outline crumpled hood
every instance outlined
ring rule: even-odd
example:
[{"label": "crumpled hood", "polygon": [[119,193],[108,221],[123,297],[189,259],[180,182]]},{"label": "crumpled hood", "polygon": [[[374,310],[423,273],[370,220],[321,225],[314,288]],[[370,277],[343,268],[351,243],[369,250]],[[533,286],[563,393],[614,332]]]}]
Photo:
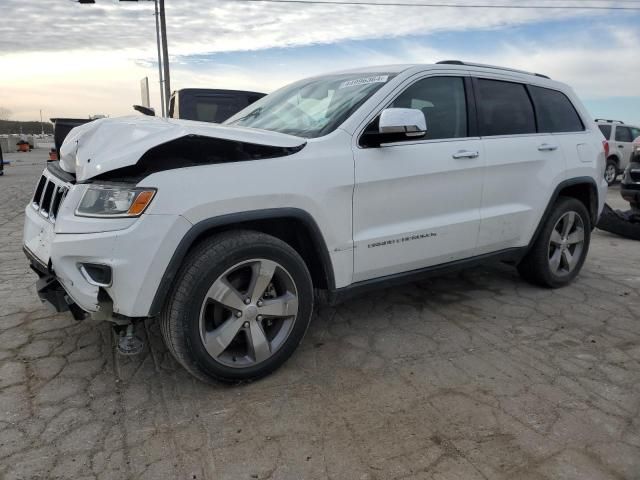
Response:
[{"label": "crumpled hood", "polygon": [[263,130],[193,121],[161,118],[148,116],[130,116],[126,117],[98,119],[72,129],[60,148],[61,158],[60,162],[62,169],[70,173],[75,173],[77,181],[83,181],[112,170],[133,165],[151,148],[179,138],[191,135],[276,147],[293,148],[303,145],[307,140],[299,137]]}]

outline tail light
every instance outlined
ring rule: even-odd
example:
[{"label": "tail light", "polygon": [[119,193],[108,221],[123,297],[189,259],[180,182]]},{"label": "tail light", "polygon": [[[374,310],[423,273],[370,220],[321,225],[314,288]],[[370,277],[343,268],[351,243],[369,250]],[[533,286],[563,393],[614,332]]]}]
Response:
[{"label": "tail light", "polygon": [[609,143],[607,140],[603,140],[602,142],[605,155],[605,157],[606,159],[609,155],[610,148],[609,147]]}]

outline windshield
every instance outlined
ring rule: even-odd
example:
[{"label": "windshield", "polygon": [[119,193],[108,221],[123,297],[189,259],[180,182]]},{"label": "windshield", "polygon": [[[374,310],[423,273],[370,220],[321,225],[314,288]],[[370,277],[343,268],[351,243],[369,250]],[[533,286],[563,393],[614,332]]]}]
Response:
[{"label": "windshield", "polygon": [[347,119],[353,112],[386,83],[396,75],[380,72],[378,73],[358,73],[332,75],[303,80],[287,86],[257,101],[228,119],[225,124],[256,128],[310,138],[320,137],[333,131]]}]

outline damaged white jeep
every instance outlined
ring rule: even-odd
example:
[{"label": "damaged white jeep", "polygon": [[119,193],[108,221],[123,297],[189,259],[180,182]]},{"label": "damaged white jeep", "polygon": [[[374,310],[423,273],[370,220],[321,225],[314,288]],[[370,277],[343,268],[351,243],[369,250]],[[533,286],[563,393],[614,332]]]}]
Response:
[{"label": "damaged white jeep", "polygon": [[492,260],[512,262],[526,280],[548,287],[560,287],[572,281],[581,269],[589,247],[590,233],[603,207],[607,185],[603,178],[606,154],[601,133],[571,89],[544,76],[500,68],[448,61],[433,65],[380,67],[337,73],[299,81],[259,100],[221,125],[148,117],[103,119],[75,128],[62,145],[60,162],[50,162],[36,186],[32,202],[26,208],[24,250],[38,276],[38,295],[61,311],[69,310],[77,318],[108,319],[129,332],[121,338],[132,340],[135,323],[156,316],[169,351],[190,372],[202,380],[245,381],[264,376],[282,364],[295,350],[310,323],[317,291],[333,302],[358,292]]}]

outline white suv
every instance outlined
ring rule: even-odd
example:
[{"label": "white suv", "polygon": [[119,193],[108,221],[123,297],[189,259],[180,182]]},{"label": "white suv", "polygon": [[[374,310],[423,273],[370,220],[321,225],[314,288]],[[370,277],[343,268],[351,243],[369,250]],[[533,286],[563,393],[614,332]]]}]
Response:
[{"label": "white suv", "polygon": [[612,185],[615,181],[618,175],[623,172],[629,164],[633,151],[633,145],[634,139],[640,137],[640,128],[633,126],[624,124],[624,122],[615,120],[595,119],[600,130],[609,144],[609,153],[607,157],[605,172],[605,178],[608,184]]},{"label": "white suv", "polygon": [[63,145],[61,162],[48,165],[25,212],[24,249],[40,278],[37,289],[43,299],[81,319],[88,314],[125,325],[147,317],[157,317],[168,349],[189,372],[204,380],[245,381],[263,376],[283,364],[301,341],[311,319],[316,290],[334,302],[361,291],[495,259],[515,264],[524,278],[541,286],[560,287],[575,279],[586,258],[592,229],[603,207],[607,186],[603,177],[605,157],[601,133],[571,89],[542,75],[448,60],[434,65],[385,66],[336,73],[298,81],[263,98],[220,125],[147,117],[101,119],[73,129]]}]

